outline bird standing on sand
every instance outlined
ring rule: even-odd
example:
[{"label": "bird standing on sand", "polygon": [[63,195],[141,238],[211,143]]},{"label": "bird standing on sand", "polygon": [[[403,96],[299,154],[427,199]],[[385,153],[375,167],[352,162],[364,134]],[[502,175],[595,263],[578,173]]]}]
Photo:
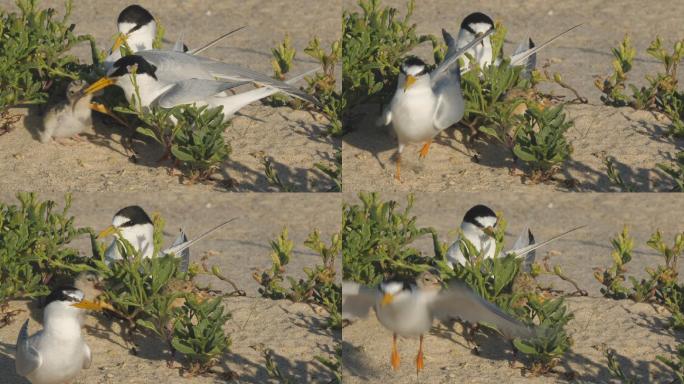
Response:
[{"label": "bird standing on sand", "polygon": [[488,302],[461,283],[452,283],[446,288],[442,287],[440,279],[430,272],[424,272],[415,279],[387,279],[376,288],[371,288],[352,282],[343,282],[342,292],[343,296],[342,309],[343,317],[366,317],[372,307],[379,322],[393,333],[391,363],[392,369],[399,369],[400,359],[396,343],[397,335],[408,337],[420,337],[419,351],[416,357],[416,369],[418,373],[424,368],[423,335],[429,331],[435,318],[446,320],[456,318],[472,323],[485,322],[493,326],[507,338],[511,339],[517,337],[528,338],[534,336],[536,330],[523,324],[494,305]]},{"label": "bird standing on sand", "polygon": [[18,374],[25,377],[33,384],[62,384],[73,380],[81,370],[89,368],[92,360],[91,351],[84,339],[81,330],[82,323],[81,318],[86,310],[98,310],[100,306],[85,299],[82,291],[72,287],[63,287],[55,289],[47,298],[43,316],[43,329],[29,337],[28,330],[28,318],[21,328],[16,345],[15,369]]}]

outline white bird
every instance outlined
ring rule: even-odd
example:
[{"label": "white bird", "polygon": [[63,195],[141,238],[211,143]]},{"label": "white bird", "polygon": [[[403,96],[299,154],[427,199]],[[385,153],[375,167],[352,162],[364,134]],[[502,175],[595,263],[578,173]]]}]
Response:
[{"label": "white bird", "polygon": [[[118,211],[113,217],[112,224],[103,230],[98,234],[98,238],[103,238],[112,235],[115,237],[105,252],[105,260],[110,264],[122,258],[118,245],[122,238],[129,242],[134,249],[140,252],[141,256],[145,258],[150,258],[154,256],[154,226],[152,221],[145,211],[140,207],[135,205],[126,207]],[[173,254],[181,258],[180,270],[187,271],[189,264],[190,256],[189,247],[224,226],[236,219],[231,219],[209,230],[192,240],[188,241],[185,233],[181,230],[179,235],[174,242],[171,247],[161,250],[160,255]]]},{"label": "white bird", "polygon": [[[460,26],[459,32],[456,44],[456,49],[461,49],[469,44],[473,40],[494,28],[494,23],[492,19],[484,13],[478,12],[474,12],[464,18]],[[480,43],[473,46],[465,52],[477,62],[480,68],[484,68],[492,63],[493,55],[491,40],[489,37],[480,41]],[[470,58],[466,55],[464,59],[464,65],[470,68]],[[443,29],[443,34],[446,32]]]},{"label": "white bird", "polygon": [[[124,57],[118,60],[108,72],[106,76],[98,80],[85,90],[86,93],[92,93],[112,85],[116,85],[122,88],[129,103],[136,94],[136,83],[140,97],[139,103],[143,108],[156,104],[163,108],[170,108],[184,104],[207,105],[211,107],[223,106],[224,120],[228,120],[237,111],[248,104],[278,92],[283,92],[294,97],[320,105],[317,100],[305,92],[291,85],[315,70],[303,74],[286,82],[282,82],[265,75],[230,64],[181,52],[169,51],[148,50]],[[255,83],[268,89],[256,89],[234,95],[226,95],[224,91],[248,83]]]},{"label": "white bird", "polygon": [[432,139],[443,130],[459,121],[463,116],[465,108],[460,81],[460,68],[457,61],[467,50],[476,45],[492,33],[493,29],[476,38],[458,50],[453,44],[449,45],[445,59],[432,72],[428,73],[425,63],[417,57],[408,57],[402,64],[396,91],[389,106],[379,121],[383,126],[392,123],[398,142],[396,170],[395,179],[401,180],[401,155],[407,143],[420,142],[425,142],[420,152],[421,159],[427,156]]},{"label": "white bird", "polygon": [[84,90],[86,83],[81,80],[76,80],[69,83],[66,90],[65,99],[49,107],[43,119],[43,127],[39,131],[39,138],[42,143],[46,143],[52,139],[58,140],[71,137],[78,138],[80,133],[92,126],[90,103],[93,94],[84,94]]},{"label": "white bird", "polygon": [[420,337],[419,351],[416,357],[416,368],[418,372],[424,368],[423,353],[423,334],[429,331],[435,318],[445,320],[456,318],[473,323],[483,322],[493,326],[508,338],[520,337],[527,338],[535,335],[535,330],[521,323],[494,305],[485,300],[461,283],[453,283],[443,290],[440,279],[430,272],[423,272],[416,280],[390,279],[382,283],[375,289],[352,282],[343,282],[342,291],[343,296],[342,311],[344,318],[367,316],[372,307],[379,322],[393,334],[391,365],[394,370],[399,367],[400,359],[396,344],[397,335],[408,337]]},{"label": "white bird", "polygon": [[151,13],[144,8],[138,5],[130,5],[120,12],[117,21],[117,27],[119,34],[111,50],[110,54],[104,61],[105,68],[109,69],[115,62],[121,58],[120,45],[126,43],[132,52],[153,49],[153,42],[155,38],[157,29],[157,24]]},{"label": "white bird", "polygon": [[85,341],[81,331],[81,317],[86,309],[100,309],[97,304],[85,300],[83,292],[72,287],[63,287],[54,290],[47,298],[43,316],[43,329],[29,337],[28,330],[29,319],[24,323],[18,336],[16,347],[15,369],[18,374],[25,377],[33,384],[61,384],[73,380],[81,370],[89,368],[91,363],[91,351]]},{"label": "white bird", "polygon": [[[108,57],[103,62],[105,70],[109,70],[115,62],[121,58],[121,52],[120,48],[125,42],[132,53],[145,50],[152,50],[157,31],[157,25],[156,21],[149,11],[138,5],[131,5],[122,10],[117,19],[117,27],[119,34],[112,48]],[[243,26],[218,37],[212,41],[197,49],[190,50],[183,44],[184,32],[180,33],[178,38],[172,49],[181,52],[188,52],[189,54],[196,55],[215,45],[220,41],[236,32],[246,28]]]},{"label": "white bird", "polygon": [[467,261],[461,250],[461,244],[465,238],[471,243],[484,259],[490,259],[496,257],[503,257],[510,254],[514,254],[520,258],[524,258],[522,270],[529,271],[535,258],[535,250],[584,227],[580,226],[564,232],[540,243],[536,243],[533,234],[529,228],[524,229],[511,250],[500,252],[497,256],[496,251],[495,228],[498,223],[498,218],[492,209],[484,205],[476,205],[467,211],[460,225],[461,233],[449,247],[446,256],[448,264],[453,268],[456,263],[464,267]]},{"label": "white bird", "polygon": [[[464,18],[460,26],[458,37],[455,43],[452,37],[444,29],[442,32],[447,46],[454,44],[458,48],[464,47],[477,37],[483,34],[494,27],[494,23],[488,15],[480,12],[474,12]],[[567,33],[582,25],[579,24],[555,36],[541,45],[537,47],[530,37],[521,42],[509,59],[511,66],[524,66],[523,76],[529,77],[531,73],[536,67],[537,58],[536,53]],[[472,57],[479,67],[483,69],[492,64],[499,66],[502,61],[501,57],[493,58],[493,54],[491,38],[487,37],[478,44],[469,49],[467,53]],[[466,55],[461,70],[461,74],[468,72],[474,67]]]}]

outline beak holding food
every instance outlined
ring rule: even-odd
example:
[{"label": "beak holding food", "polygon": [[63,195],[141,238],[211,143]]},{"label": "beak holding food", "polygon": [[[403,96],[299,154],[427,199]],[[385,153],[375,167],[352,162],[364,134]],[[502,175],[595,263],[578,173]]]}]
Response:
[{"label": "beak holding food", "polygon": [[71,304],[74,307],[81,309],[96,311],[102,311],[104,307],[101,302],[95,302],[87,300],[83,300],[77,303]]},{"label": "beak holding food", "polygon": [[495,229],[491,226],[484,228],[483,231],[485,234],[491,237],[496,237]]},{"label": "beak holding food", "polygon": [[386,293],[386,295],[385,293],[381,302],[381,306],[384,306],[392,303],[394,299],[394,295],[392,294]]},{"label": "beak holding food", "polygon": [[102,77],[87,88],[83,91],[85,95],[86,94],[90,94],[98,91],[116,83],[116,80],[108,77]]},{"label": "beak holding food", "polygon": [[116,232],[116,228],[114,226],[110,225],[99,233],[97,237],[99,239],[101,239],[109,236],[114,234]]},{"label": "beak holding food", "polygon": [[113,46],[112,47],[111,52],[115,52],[116,51],[126,42],[127,36],[126,34],[120,33],[117,37]]},{"label": "beak holding food", "polygon": [[404,92],[406,92],[416,81],[416,77],[412,75],[407,75],[404,87]]}]

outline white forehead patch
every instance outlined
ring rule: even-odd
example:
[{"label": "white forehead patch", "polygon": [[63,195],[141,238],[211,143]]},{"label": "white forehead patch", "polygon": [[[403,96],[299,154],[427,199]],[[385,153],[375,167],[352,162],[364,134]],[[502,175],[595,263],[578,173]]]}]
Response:
[{"label": "white forehead patch", "polygon": [[389,281],[391,282],[386,282],[381,284],[381,288],[382,292],[386,294],[390,294],[394,295],[398,293],[403,289],[404,285],[403,283],[394,281]]},{"label": "white forehead patch", "polygon": [[485,217],[476,217],[475,220],[481,225],[486,228],[487,227],[493,227],[495,226],[497,222],[497,217],[487,216]]},{"label": "white forehead patch", "polygon": [[408,67],[404,67],[404,71],[407,75],[416,76],[421,72],[424,71],[425,67],[420,65],[412,65]]},{"label": "white forehead patch", "polygon": [[118,215],[113,218],[112,225],[115,227],[119,227],[130,220],[129,218],[122,216],[121,216]]},{"label": "white forehead patch", "polygon": [[491,25],[487,23],[477,22],[479,23],[475,23],[469,24],[470,28],[477,33],[484,33],[488,31],[492,28],[492,25]]}]

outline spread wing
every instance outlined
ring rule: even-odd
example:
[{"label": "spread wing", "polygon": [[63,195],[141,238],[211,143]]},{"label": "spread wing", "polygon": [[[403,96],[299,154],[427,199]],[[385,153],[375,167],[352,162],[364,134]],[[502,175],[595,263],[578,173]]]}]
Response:
[{"label": "spread wing", "polygon": [[[26,376],[42,365],[42,359],[39,352],[34,347],[31,343],[28,333],[28,328],[29,320],[27,319],[22,326],[19,333],[16,345],[15,367],[18,374],[22,376]],[[40,338],[40,332],[33,336]]]},{"label": "spread wing", "polygon": [[[190,251],[188,247],[179,252],[181,253],[178,255],[181,259],[180,270],[183,272],[187,272],[189,267],[190,257]],[[188,239],[186,235],[182,229],[180,229],[180,233],[174,241],[171,248],[179,246],[184,243],[188,241]]]},{"label": "spread wing", "polygon": [[462,283],[452,283],[449,287],[443,290],[431,304],[430,308],[436,318],[443,319],[457,318],[472,323],[486,323],[495,327],[506,337],[511,339],[517,337],[527,338],[532,337],[535,333],[534,329],[530,328],[504,312],[499,308],[493,304],[485,300]]},{"label": "spread wing", "polygon": [[[436,69],[431,72],[431,80],[433,85],[439,81],[440,77],[454,65],[457,65],[458,58],[475,45],[479,43],[495,31],[496,29],[492,28],[480,36],[474,39],[469,43],[460,49],[452,48],[448,49],[445,59],[440,63]],[[445,41],[451,40],[453,45],[453,38],[447,33],[445,37]]]},{"label": "spread wing", "polygon": [[367,317],[371,309],[375,304],[378,290],[364,286],[354,282],[347,282],[342,283],[342,314],[343,318],[348,318]]}]

